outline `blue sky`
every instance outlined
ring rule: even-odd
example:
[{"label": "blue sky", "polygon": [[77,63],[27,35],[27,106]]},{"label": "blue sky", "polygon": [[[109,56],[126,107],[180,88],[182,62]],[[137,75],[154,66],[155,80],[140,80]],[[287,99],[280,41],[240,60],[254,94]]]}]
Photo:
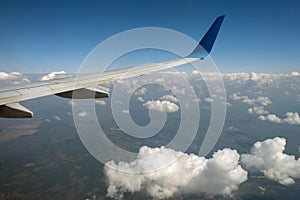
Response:
[{"label": "blue sky", "polygon": [[164,1],[43,1],[13,1],[0,1],[0,71],[19,71],[25,73],[45,73],[57,70],[64,70],[68,72],[75,72],[89,52],[102,41],[115,34],[132,28],[152,26],[170,28],[181,32],[196,40],[200,39],[216,17],[225,13],[226,17],[212,53],[212,57],[222,72],[267,72],[276,73],[283,72],[300,71],[300,4],[300,0],[276,1],[253,1],[178,1],[174,0]]}]

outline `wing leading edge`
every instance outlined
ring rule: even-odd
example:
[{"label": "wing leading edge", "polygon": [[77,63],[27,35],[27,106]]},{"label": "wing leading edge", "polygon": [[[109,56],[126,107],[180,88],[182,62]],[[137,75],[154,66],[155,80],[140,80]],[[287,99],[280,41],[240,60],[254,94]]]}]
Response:
[{"label": "wing leading edge", "polygon": [[[101,79],[99,79],[99,75],[84,75],[76,77],[71,77],[40,82],[26,84],[21,86],[13,87],[6,89],[0,89],[0,117],[9,118],[29,118],[33,117],[33,113],[29,110],[18,103],[18,102],[35,98],[51,95],[52,94],[66,98],[77,98],[81,99],[88,98],[104,98],[110,95],[106,92],[94,87],[95,85],[110,82],[124,77],[129,78],[151,73],[179,66],[202,59],[210,53],[224,18],[224,16],[220,16],[215,21],[199,43],[192,52],[185,58],[168,61],[159,63],[149,64],[127,68],[107,71],[102,74]],[[72,95],[75,90],[76,92],[76,96]]]}]

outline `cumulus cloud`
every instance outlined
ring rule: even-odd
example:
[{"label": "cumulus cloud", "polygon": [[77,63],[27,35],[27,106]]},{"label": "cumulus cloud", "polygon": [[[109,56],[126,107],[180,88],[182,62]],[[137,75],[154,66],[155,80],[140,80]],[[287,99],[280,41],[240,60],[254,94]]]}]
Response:
[{"label": "cumulus cloud", "polygon": [[256,73],[252,72],[251,75],[250,80],[254,82],[256,85],[260,87],[265,86],[272,86],[275,82],[279,83],[277,82],[282,79],[287,77],[289,75],[283,74],[274,74],[260,73]]},{"label": "cumulus cloud", "polygon": [[178,101],[178,99],[172,95],[168,94],[169,95],[164,95],[164,96],[159,99],[161,100],[166,100],[177,103]]},{"label": "cumulus cloud", "polygon": [[240,93],[238,92],[234,93],[233,93],[229,96],[234,100],[239,100],[243,99],[247,99],[250,97],[244,96],[240,96]]},{"label": "cumulus cloud", "polygon": [[287,117],[281,121],[291,124],[300,124],[300,118],[298,113],[296,111],[295,113],[291,112],[287,112],[286,115]]},{"label": "cumulus cloud", "polygon": [[298,72],[293,72],[292,71],[291,76],[300,76],[300,73]]},{"label": "cumulus cloud", "polygon": [[244,84],[249,81],[250,77],[250,74],[248,73],[225,73],[227,74],[223,74],[223,78],[227,81],[230,81],[238,84],[239,85]]},{"label": "cumulus cloud", "polygon": [[150,109],[158,111],[163,112],[165,111],[170,113],[172,112],[176,112],[180,109],[179,108],[176,104],[169,101],[151,100],[152,101],[147,101],[147,102],[143,104],[143,106],[150,110]]},{"label": "cumulus cloud", "polygon": [[[58,72],[54,71],[56,72],[52,72],[44,76],[39,80],[43,81],[50,80],[57,78],[58,78],[58,75],[63,75],[67,73],[64,71],[56,71]],[[63,76],[59,76],[60,78]]]},{"label": "cumulus cloud", "polygon": [[266,106],[272,103],[270,99],[267,97],[266,97],[261,96],[257,98],[256,101],[258,103],[264,106]]},{"label": "cumulus cloud", "polygon": [[268,121],[276,123],[281,123],[282,120],[276,115],[274,114],[269,114],[266,116],[262,116],[264,115],[259,116],[258,120],[259,119],[263,121]]},{"label": "cumulus cloud", "polygon": [[213,99],[209,97],[205,98],[204,97],[204,101],[208,103],[212,103],[213,101]]},{"label": "cumulus cloud", "polygon": [[[250,150],[250,153],[241,155],[235,150],[226,148],[215,152],[211,158],[200,157],[193,154],[188,154],[163,147],[157,148],[141,147],[136,159],[130,162],[121,162],[117,163],[110,161],[105,164],[104,170],[108,184],[107,196],[114,198],[123,198],[125,193],[146,192],[146,195],[158,199],[162,199],[171,198],[175,196],[205,195],[211,198],[216,195],[231,195],[233,191],[238,189],[239,185],[247,180],[247,171],[257,173],[263,173],[265,177],[271,180],[277,181],[281,184],[286,185],[294,184],[296,178],[300,178],[300,158],[296,159],[294,155],[289,155],[284,153],[286,142],[285,138],[274,137],[276,138],[256,142]],[[228,130],[236,131],[236,127],[229,127]],[[166,160],[172,160],[175,162],[166,163]]]},{"label": "cumulus cloud", "polygon": [[240,96],[240,93],[238,92],[234,93],[233,93],[229,96],[234,100],[240,100],[244,103],[250,105],[255,105],[259,104],[263,106],[266,106],[272,103],[270,99],[267,97],[263,96],[259,96],[256,98],[250,98],[247,96]]},{"label": "cumulus cloud", "polygon": [[286,123],[294,125],[299,125],[300,123],[300,117],[298,113],[296,112],[288,112],[285,114],[286,116],[285,118],[281,118],[275,114],[269,114],[269,111],[265,110],[264,107],[265,106],[272,104],[271,100],[267,97],[263,96],[260,96],[256,98],[250,98],[247,96],[241,96],[239,92],[235,93],[232,93],[230,97],[234,100],[240,100],[244,103],[248,104],[249,105],[254,105],[253,107],[248,109],[248,113],[252,114],[256,114],[260,115],[258,118],[259,120],[272,122],[275,123]]},{"label": "cumulus cloud", "polygon": [[[226,73],[222,74],[225,84],[228,84],[234,87],[238,87],[247,85],[251,85],[255,87],[256,88],[264,88],[269,87],[274,88],[278,88],[283,84],[289,82],[290,80],[295,81],[295,80],[299,80],[300,74],[299,72],[293,72],[289,74],[277,74],[261,73],[257,73],[254,72],[250,73]],[[214,76],[216,76],[216,73],[210,73],[208,76],[211,76],[211,80],[214,80]],[[206,73],[204,72],[205,76],[207,76]]]},{"label": "cumulus cloud", "polygon": [[253,106],[255,107],[251,108],[248,109],[248,113],[253,114],[259,114],[260,115],[267,114],[270,112],[263,109],[265,108],[262,106]]},{"label": "cumulus cloud", "polygon": [[201,74],[200,71],[196,70],[193,70],[191,74],[194,75],[200,75]]},{"label": "cumulus cloud", "polygon": [[106,102],[103,100],[96,100],[95,103],[99,105],[106,105]]},{"label": "cumulus cloud", "polygon": [[246,98],[241,101],[244,103],[250,105],[255,105],[255,101],[256,103],[255,99]]},{"label": "cumulus cloud", "polygon": [[[293,72],[290,74],[278,74],[258,73],[253,72],[251,73],[245,73],[241,72],[243,73],[223,73],[222,76],[227,85],[228,84],[229,84],[235,87],[237,87],[241,85],[252,84],[256,87],[278,87],[278,84],[279,86],[281,80],[287,79],[291,77],[299,77],[299,73],[297,72]],[[209,73],[208,75],[204,72],[203,74],[205,74],[204,76],[209,76],[211,80],[214,80],[214,77],[218,74],[216,73]]]},{"label": "cumulus cloud", "polygon": [[[239,164],[239,155],[236,150],[226,149],[220,150],[214,153],[212,158],[208,159],[191,154],[190,155],[163,147],[157,148],[150,148],[145,146],[140,148],[137,159],[131,162],[121,162],[117,164],[112,161],[106,163],[104,171],[109,185],[107,191],[107,196],[114,198],[123,198],[126,192],[135,193],[133,192],[145,191],[148,196],[159,199],[169,198],[175,195],[205,194],[209,196],[220,195],[231,195],[232,190],[237,190],[239,185],[243,182],[247,180],[247,173]],[[145,172],[152,167],[156,167],[161,163],[170,158],[177,161],[161,169],[150,172]]]},{"label": "cumulus cloud", "polygon": [[4,72],[0,72],[0,84],[3,85],[7,85],[16,84],[27,83],[31,81],[24,75],[18,72],[14,72],[8,73]]},{"label": "cumulus cloud", "polygon": [[259,116],[260,121],[261,120],[265,120],[276,123],[286,123],[294,125],[299,125],[300,123],[300,118],[298,113],[296,112],[287,112],[286,114],[286,118],[282,119],[276,115],[274,114],[269,114],[266,116],[262,116],[264,115]]},{"label": "cumulus cloud", "polygon": [[263,173],[266,178],[277,181],[282,184],[287,185],[295,183],[294,178],[300,178],[300,159],[295,160],[295,156],[285,154],[283,151],[285,150],[286,140],[282,138],[277,137],[273,139],[268,139],[264,141],[260,142],[256,142],[251,149],[250,154],[245,154],[241,156],[242,166],[246,169],[252,171],[258,171]]},{"label": "cumulus cloud", "polygon": [[259,96],[259,97],[255,99],[255,98],[252,99],[245,96],[242,97],[244,98],[242,102],[247,104],[250,105],[254,105],[259,104],[265,106],[266,106],[272,103],[270,99],[267,97]]},{"label": "cumulus cloud", "polygon": [[275,115],[273,114],[268,115],[266,116],[262,116],[265,114],[269,114],[269,111],[265,110],[264,107],[265,106],[272,104],[271,99],[270,101],[269,97],[261,96],[256,97],[258,98],[250,98],[247,96],[240,96],[240,94],[238,91],[237,93],[233,93],[230,97],[234,100],[241,100],[241,102],[242,102],[249,105],[253,105],[253,107],[248,109],[248,113],[253,114],[255,114],[262,115],[258,117],[261,120],[266,120],[278,123],[281,123],[281,119]]}]

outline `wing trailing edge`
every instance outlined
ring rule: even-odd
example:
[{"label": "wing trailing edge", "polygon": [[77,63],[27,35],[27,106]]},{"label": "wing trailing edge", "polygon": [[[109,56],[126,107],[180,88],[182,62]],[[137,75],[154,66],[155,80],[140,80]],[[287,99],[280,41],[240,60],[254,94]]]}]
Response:
[{"label": "wing trailing edge", "polygon": [[[45,81],[37,83],[30,83],[19,87],[8,89],[0,89],[0,117],[9,118],[32,118],[33,114],[30,110],[19,104],[18,102],[30,99],[46,96],[53,94],[61,97],[68,98],[86,99],[89,98],[104,98],[109,96],[108,93],[92,86],[96,84],[101,84],[113,81],[123,77],[129,78],[159,71],[179,66],[196,61],[205,57],[210,54],[211,51],[225,16],[224,15],[218,17],[195,48],[186,58],[173,60],[160,63],[156,63],[110,71],[104,72],[104,73],[100,81],[98,75],[87,75],[81,76],[76,79],[76,77],[63,78],[61,79]],[[76,80],[78,84],[74,88],[74,83]]]}]

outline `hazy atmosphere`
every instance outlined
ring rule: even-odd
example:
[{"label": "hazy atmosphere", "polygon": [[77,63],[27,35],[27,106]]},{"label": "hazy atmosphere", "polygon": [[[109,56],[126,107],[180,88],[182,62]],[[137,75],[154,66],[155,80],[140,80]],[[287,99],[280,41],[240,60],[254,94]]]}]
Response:
[{"label": "hazy atmosphere", "polygon": [[[17,108],[34,114],[32,118],[0,118],[0,199],[300,199],[300,59],[298,55],[300,51],[300,1],[211,1],[97,1],[0,1],[0,90],[0,102],[10,102],[0,104],[0,112],[19,102],[22,107]],[[195,41],[200,41],[214,21],[225,14],[225,18],[209,56],[194,59],[190,54],[183,56],[177,52],[191,52]],[[50,89],[56,90],[61,83],[66,88],[66,82],[73,87],[72,92],[80,84],[84,85],[83,89],[89,89],[107,94],[106,98],[76,99],[64,98],[60,95],[42,95]],[[33,96],[24,100],[17,101],[8,99],[14,94]],[[86,74],[90,65],[99,70],[93,74]],[[154,70],[167,65],[175,65],[174,69]],[[165,46],[175,49],[179,47],[181,51],[167,52]],[[87,85],[88,81],[98,77],[94,85]],[[123,54],[119,53],[123,47],[130,50]],[[152,42],[163,48],[151,48]],[[182,59],[190,62],[177,65]],[[87,77],[82,84],[80,77]],[[77,79],[69,78],[80,74]],[[141,66],[124,71],[128,67],[134,67]]]}]

